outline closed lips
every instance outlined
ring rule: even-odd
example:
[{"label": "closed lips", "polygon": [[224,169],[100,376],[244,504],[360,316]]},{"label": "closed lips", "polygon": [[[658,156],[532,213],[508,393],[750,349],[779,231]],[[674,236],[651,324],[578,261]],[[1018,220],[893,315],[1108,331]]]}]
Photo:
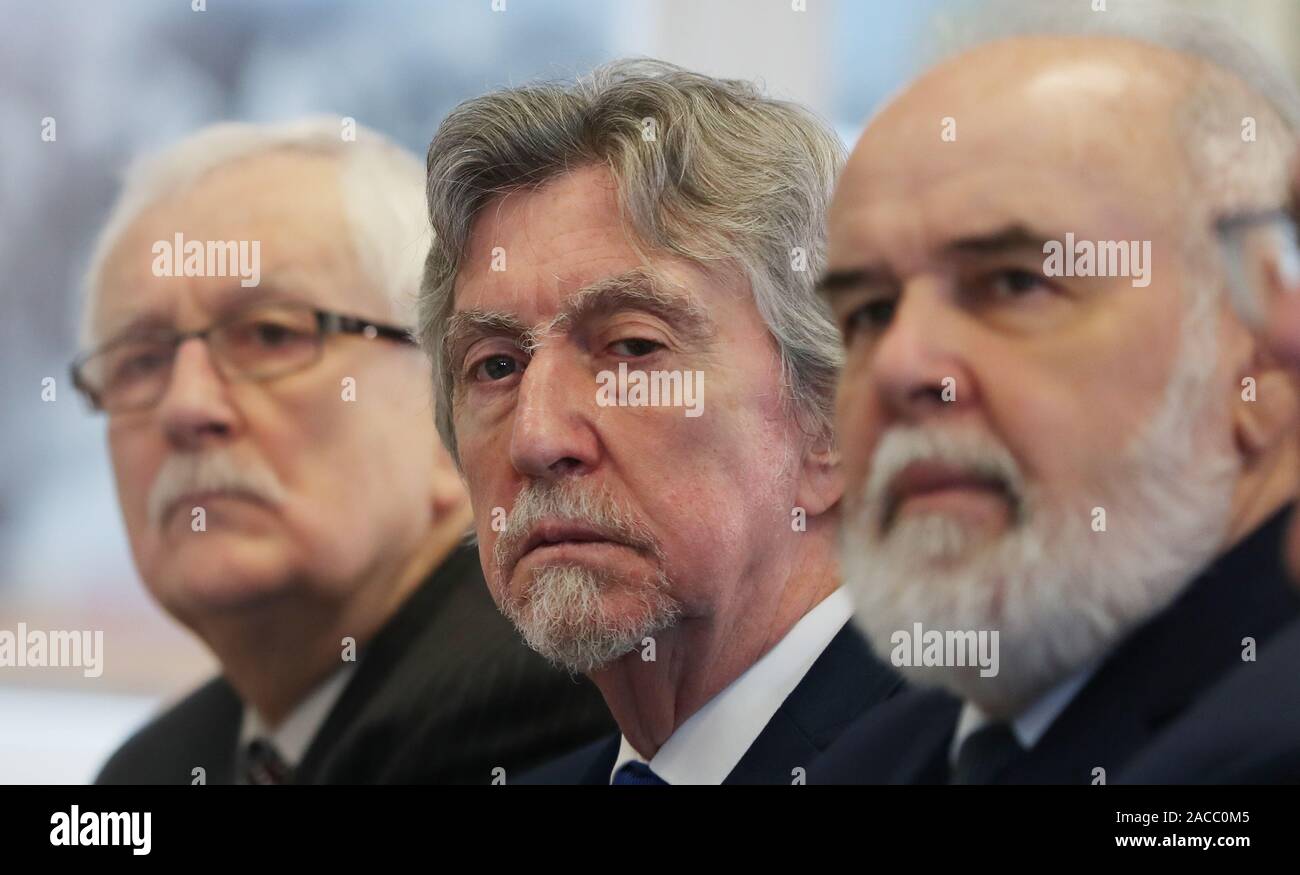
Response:
[{"label": "closed lips", "polygon": [[909,498],[931,493],[954,490],[976,490],[993,491],[1010,500],[1010,495],[1006,482],[999,477],[941,464],[915,463],[906,467],[893,479],[887,516],[891,518],[902,502]]},{"label": "closed lips", "polygon": [[606,533],[593,527],[564,523],[544,523],[535,527],[520,549],[516,561],[536,549],[552,545],[571,543],[611,543],[626,546],[623,542],[611,537]]},{"label": "closed lips", "polygon": [[179,508],[190,508],[203,506],[204,502],[222,498],[237,498],[260,503],[265,503],[261,496],[247,490],[205,490],[180,495],[170,502],[163,516],[163,522],[167,521]]}]

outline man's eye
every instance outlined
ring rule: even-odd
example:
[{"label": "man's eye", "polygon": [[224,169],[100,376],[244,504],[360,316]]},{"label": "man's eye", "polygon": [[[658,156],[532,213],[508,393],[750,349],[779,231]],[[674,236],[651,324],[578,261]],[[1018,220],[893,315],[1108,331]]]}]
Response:
[{"label": "man's eye", "polygon": [[852,336],[864,331],[871,332],[879,331],[888,325],[893,319],[897,303],[895,298],[880,298],[868,302],[851,311],[845,319],[843,327],[846,336]]},{"label": "man's eye", "polygon": [[170,354],[159,349],[132,353],[122,358],[113,369],[113,379],[132,379],[151,374],[165,367],[170,359]]},{"label": "man's eye", "polygon": [[254,325],[252,330],[255,338],[261,345],[269,347],[279,346],[292,341],[297,338],[297,332],[286,326],[272,322],[259,322]]},{"label": "man's eye", "polygon": [[1048,285],[1046,279],[1039,274],[1028,270],[1018,269],[1005,269],[997,272],[991,276],[989,284],[990,290],[998,297],[1007,297],[1011,298],[1022,297],[1036,291],[1046,289]]},{"label": "man's eye", "polygon": [[665,346],[661,343],[643,338],[629,338],[617,341],[610,345],[610,350],[616,354],[631,357],[641,357],[652,353]]},{"label": "man's eye", "polygon": [[225,329],[225,339],[236,348],[246,351],[272,351],[295,345],[310,339],[312,333],[304,328],[271,319],[258,319],[234,324]]},{"label": "man's eye", "polygon": [[503,380],[522,370],[519,362],[510,355],[499,354],[486,357],[477,363],[473,369],[473,378],[479,382],[489,382]]}]

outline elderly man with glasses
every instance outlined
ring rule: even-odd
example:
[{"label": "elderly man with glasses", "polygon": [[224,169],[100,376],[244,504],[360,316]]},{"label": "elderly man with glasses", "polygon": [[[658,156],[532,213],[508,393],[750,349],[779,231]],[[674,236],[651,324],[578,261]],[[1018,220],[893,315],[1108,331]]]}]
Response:
[{"label": "elderly man with glasses", "polygon": [[[475,551],[463,543],[472,515],[458,473],[436,438],[425,360],[408,336],[427,236],[420,162],[367,130],[351,138],[342,120],[318,119],[276,126],[223,125],[207,129],[135,167],[99,240],[88,279],[83,337],[88,350],[73,366],[74,383],[107,419],[108,442],[127,534],[143,582],[163,608],[202,639],[219,660],[222,674],[145,727],[115,754],[98,778],[103,783],[250,783],[493,782],[599,734],[612,724],[594,688],[554,670],[524,646],[486,595]],[[239,270],[213,256],[240,254]]]}]

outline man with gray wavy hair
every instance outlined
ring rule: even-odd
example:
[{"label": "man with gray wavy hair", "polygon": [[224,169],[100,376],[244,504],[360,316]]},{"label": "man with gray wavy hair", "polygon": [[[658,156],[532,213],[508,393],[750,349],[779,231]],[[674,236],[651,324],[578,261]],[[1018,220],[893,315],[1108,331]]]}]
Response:
[{"label": "man with gray wavy hair", "polygon": [[204,641],[220,663],[221,674],[143,728],[112,757],[98,779],[105,783],[487,783],[529,767],[606,730],[610,720],[595,689],[557,672],[525,647],[485,595],[476,555],[463,543],[471,512],[451,458],[436,443],[424,358],[412,342],[415,297],[428,236],[419,159],[349,119],[317,118],[271,125],[225,124],[206,128],[135,165],[99,240],[88,277],[83,354],[73,367],[75,383],[105,417],[118,497],[137,569],[157,603]]},{"label": "man with gray wavy hair", "polygon": [[483,565],[493,597],[538,652],[596,682],[622,731],[529,776],[540,783],[798,783],[808,763],[848,720],[893,693],[898,683],[845,624],[850,614],[832,552],[841,480],[829,421],[838,351],[835,334],[812,289],[823,254],[823,213],[843,149],[833,134],[803,110],[762,96],[755,88],[648,61],[614,63],[573,84],[540,84],[488,94],[457,107],[441,125],[428,151],[428,201],[435,238],[427,260],[421,300],[421,337],[436,362],[439,429],[469,485]]}]

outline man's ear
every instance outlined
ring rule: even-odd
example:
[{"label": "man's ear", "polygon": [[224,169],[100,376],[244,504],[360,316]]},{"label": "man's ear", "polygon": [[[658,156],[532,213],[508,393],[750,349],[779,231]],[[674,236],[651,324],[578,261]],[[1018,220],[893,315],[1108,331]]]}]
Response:
[{"label": "man's ear", "polygon": [[442,444],[438,443],[435,448],[435,461],[431,468],[431,486],[432,510],[435,519],[443,519],[456,513],[468,505],[468,492],[457,467]]},{"label": "man's ear", "polygon": [[804,453],[798,499],[799,505],[809,517],[819,516],[836,506],[844,492],[844,482],[839,452],[832,437],[827,436],[811,440]]},{"label": "man's ear", "polygon": [[1300,410],[1300,390],[1293,372],[1281,365],[1274,355],[1256,345],[1247,366],[1240,372],[1235,390],[1237,396],[1233,409],[1234,437],[1239,451],[1247,464],[1274,448],[1283,440],[1292,436]]}]

